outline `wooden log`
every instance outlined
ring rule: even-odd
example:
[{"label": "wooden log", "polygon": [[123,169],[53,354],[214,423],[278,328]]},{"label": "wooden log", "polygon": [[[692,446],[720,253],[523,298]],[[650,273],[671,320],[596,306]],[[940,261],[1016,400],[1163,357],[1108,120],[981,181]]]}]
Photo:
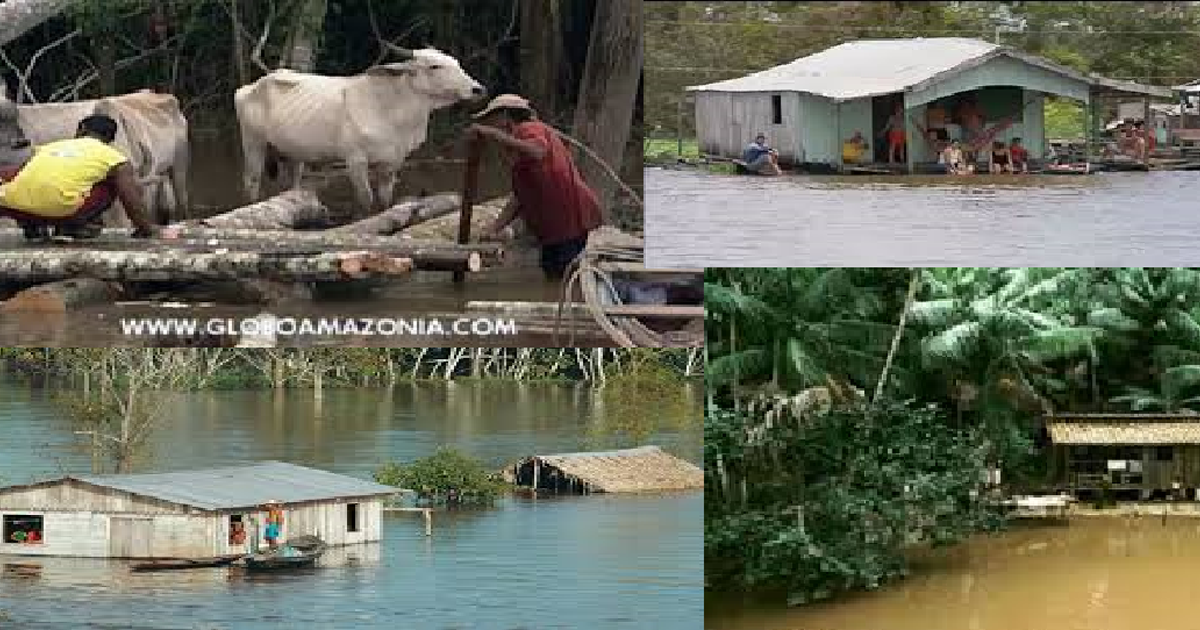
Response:
[{"label": "wooden log", "polygon": [[112,283],[90,278],[74,278],[40,285],[21,291],[0,305],[0,313],[63,313],[91,305],[110,303],[121,295],[120,287]]},{"label": "wooden log", "polygon": [[292,189],[266,200],[242,207],[196,222],[195,225],[217,228],[236,229],[278,230],[325,224],[329,221],[329,211],[320,201],[315,191],[304,189]]},{"label": "wooden log", "polygon": [[460,199],[457,194],[441,194],[414,200],[407,200],[371,217],[343,226],[326,230],[326,233],[339,234],[356,234],[389,235],[420,223],[452,213],[459,207]]},{"label": "wooden log", "polygon": [[46,282],[82,276],[110,281],[154,281],[231,280],[245,278],[263,278],[294,282],[326,281],[402,275],[414,268],[411,260],[375,252],[338,252],[301,255],[274,255],[249,252],[199,253],[175,251],[153,251],[147,252],[39,249],[0,253],[0,277],[17,282]]},{"label": "wooden log", "polygon": [[[133,241],[128,238],[128,230],[106,230],[98,239],[84,243],[84,247],[101,249],[173,250],[214,253],[220,251],[262,253],[305,247],[328,252],[369,250],[403,258],[412,258],[417,270],[452,271],[459,267],[472,269],[476,267],[472,253],[478,254],[480,268],[500,265],[506,256],[504,245],[500,243],[481,243],[462,246],[445,240],[430,240],[351,234],[330,234],[326,231],[264,231],[249,229],[217,229],[198,227],[181,227],[177,230],[179,238],[172,240]],[[0,252],[5,252],[5,241],[23,242],[20,230],[0,230]],[[26,246],[21,251],[45,251],[54,253],[79,250],[63,248],[33,248]],[[1,258],[8,253],[0,253]]]},{"label": "wooden log", "polygon": [[[407,228],[397,234],[402,237],[426,240],[443,240],[453,242],[457,242],[461,220],[461,212],[456,212]],[[471,233],[476,240],[480,234],[498,218],[504,207],[503,205],[494,205],[490,204],[474,206],[470,219]],[[511,240],[514,232],[509,228],[500,237],[501,241]]]}]

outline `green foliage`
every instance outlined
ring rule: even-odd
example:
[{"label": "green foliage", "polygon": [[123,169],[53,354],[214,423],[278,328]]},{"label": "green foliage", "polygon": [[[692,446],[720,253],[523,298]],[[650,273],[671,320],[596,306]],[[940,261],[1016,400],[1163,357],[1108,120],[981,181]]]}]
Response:
[{"label": "green foliage", "polygon": [[[849,588],[869,588],[904,571],[895,551],[912,540],[949,541],[992,521],[964,496],[978,478],[975,465],[998,462],[1009,485],[1018,489],[1047,484],[1043,417],[1046,412],[1200,411],[1200,269],[953,268],[919,270],[917,293],[908,314],[876,422],[863,408],[861,392],[873,390],[904,302],[910,269],[713,269],[706,274],[710,407],[705,427],[707,563],[711,581],[747,587],[787,585],[801,602]],[[899,521],[895,478],[921,492],[915,525]],[[822,397],[836,409],[830,416],[816,415]],[[804,507],[805,527],[798,526],[790,506]]]},{"label": "green foliage", "polygon": [[1066,100],[1054,99],[1047,99],[1044,106],[1045,126],[1045,136],[1049,139],[1069,139],[1084,138],[1086,134],[1086,112],[1081,104]]},{"label": "green foliage", "polygon": [[905,573],[903,547],[916,543],[949,544],[975,531],[996,527],[999,518],[980,503],[977,490],[984,471],[984,441],[976,431],[955,429],[934,407],[888,403],[870,411],[862,408],[845,409],[756,432],[753,440],[748,426],[762,427],[763,418],[711,408],[705,430],[706,510],[706,571],[711,583],[749,587],[786,587],[792,604],[821,599],[847,589],[874,588]]},{"label": "green foliage", "polygon": [[453,448],[443,447],[434,454],[407,465],[389,462],[374,473],[375,480],[379,483],[417,491],[419,497],[437,502],[446,502],[451,491],[457,492],[461,502],[468,504],[492,504],[508,487],[497,475],[488,471],[481,462]]},{"label": "green foliage", "polygon": [[658,352],[650,349],[639,349],[631,352],[620,372],[607,379],[601,391],[605,422],[598,430],[606,436],[614,438],[619,447],[644,444],[647,437],[656,432],[674,430],[698,423],[701,412],[692,393],[686,387],[686,381],[658,360]]}]

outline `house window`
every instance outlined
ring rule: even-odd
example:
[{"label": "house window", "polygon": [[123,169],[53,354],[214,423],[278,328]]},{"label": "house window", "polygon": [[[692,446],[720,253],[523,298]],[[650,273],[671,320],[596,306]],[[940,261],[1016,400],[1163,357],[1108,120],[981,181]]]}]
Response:
[{"label": "house window", "polygon": [[781,95],[771,95],[772,109],[772,123],[778,125],[783,124],[782,115],[782,99]]},{"label": "house window", "polygon": [[347,532],[360,532],[359,507],[359,503],[349,503],[347,506]]},{"label": "house window", "polygon": [[4,543],[11,544],[42,544],[44,536],[44,517],[37,515],[21,515],[13,514],[4,516],[2,530]]},{"label": "house window", "polygon": [[229,515],[229,545],[238,546],[245,544],[246,536],[245,524],[243,515]]},{"label": "house window", "polygon": [[1170,446],[1163,447],[1155,447],[1155,457],[1156,461],[1173,461],[1174,451],[1174,447]]}]

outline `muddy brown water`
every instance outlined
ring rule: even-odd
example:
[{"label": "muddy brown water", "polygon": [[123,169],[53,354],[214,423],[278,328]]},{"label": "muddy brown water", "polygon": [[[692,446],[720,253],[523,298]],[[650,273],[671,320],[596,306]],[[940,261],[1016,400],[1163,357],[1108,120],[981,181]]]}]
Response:
[{"label": "muddy brown water", "polygon": [[1200,581],[1192,579],[1200,562],[1200,519],[1179,517],[1165,522],[1150,516],[1138,518],[1090,517],[1072,519],[1068,525],[1030,525],[992,536],[980,535],[959,546],[915,553],[911,577],[885,585],[876,591],[852,594],[825,602],[788,609],[777,599],[713,595],[706,598],[706,627],[713,630],[1184,630],[1200,627],[1190,609],[1200,598]]},{"label": "muddy brown water", "polygon": [[1105,173],[1087,176],[1022,175],[1018,176],[789,176],[769,178],[712,174],[704,171],[651,168],[645,170],[646,202],[647,264],[665,266],[1163,266],[1196,264],[1195,244],[1200,235],[1199,172]]}]

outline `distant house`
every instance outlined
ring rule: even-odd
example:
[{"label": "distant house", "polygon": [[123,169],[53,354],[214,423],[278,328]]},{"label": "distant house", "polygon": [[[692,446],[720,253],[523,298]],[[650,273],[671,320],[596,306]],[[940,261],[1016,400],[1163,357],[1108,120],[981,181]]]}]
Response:
[{"label": "distant house", "polygon": [[619,450],[530,456],[519,461],[504,473],[508,481],[519,486],[557,492],[582,494],[699,489],[704,488],[704,472],[698,466],[662,451],[658,446],[643,446],[636,448]]},{"label": "distant house", "polygon": [[[0,488],[0,525],[3,535],[0,554],[128,558],[166,557],[193,558],[245,553],[255,540],[262,541],[264,503],[278,500],[284,513],[283,539],[308,534],[317,535],[333,546],[380,541],[383,500],[401,489],[283,462],[265,462],[204,470],[128,475],[75,475],[42,482]],[[239,523],[248,533],[244,541],[233,533]],[[35,532],[36,543],[26,541]]]},{"label": "distant house", "polygon": [[[1039,57],[985,41],[963,38],[921,38],[892,40],[864,40],[845,43],[803,58],[739,78],[686,88],[695,98],[697,136],[702,153],[736,158],[759,131],[766,134],[783,161],[804,165],[842,167],[842,143],[859,131],[870,143],[869,161],[887,162],[886,145],[880,134],[897,105],[903,106],[908,150],[906,167],[912,171],[916,164],[937,161],[917,125],[933,130],[942,140],[965,139],[957,114],[967,100],[973,100],[989,128],[1004,120],[1009,124],[995,134],[995,140],[1006,141],[1019,136],[1033,157],[1043,156],[1046,148],[1042,103],[1049,94],[1092,105],[1100,99],[1132,94],[1142,98],[1174,98],[1169,89],[1087,75]],[[1106,121],[1093,121],[1091,127],[1098,127]]]},{"label": "distant house", "polygon": [[1105,488],[1130,498],[1145,498],[1172,490],[1175,481],[1192,497],[1200,486],[1200,415],[1160,414],[1057,414],[1046,418],[1046,427],[1051,443],[1051,473],[1059,485],[1076,494],[1093,493]]}]

